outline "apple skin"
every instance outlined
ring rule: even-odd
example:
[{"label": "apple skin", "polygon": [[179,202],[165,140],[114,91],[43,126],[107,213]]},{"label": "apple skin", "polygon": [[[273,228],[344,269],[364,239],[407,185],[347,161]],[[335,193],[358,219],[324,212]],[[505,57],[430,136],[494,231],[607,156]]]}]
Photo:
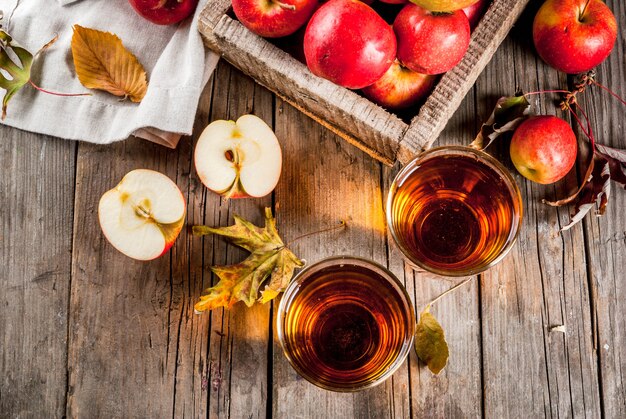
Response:
[{"label": "apple skin", "polygon": [[417,5],[430,11],[437,12],[451,12],[463,9],[476,3],[479,0],[411,0],[411,2]]},{"label": "apple skin", "polygon": [[378,0],[382,3],[398,5],[400,4],[404,4],[408,3],[408,0]]},{"label": "apple skin", "polygon": [[138,14],[153,23],[161,25],[169,25],[177,23],[189,16],[193,14],[198,4],[198,0],[129,0],[130,4]]},{"label": "apple skin", "polygon": [[576,74],[588,71],[603,62],[610,54],[614,46],[617,36],[617,23],[615,17],[609,8],[601,0],[590,0],[585,11],[586,0],[547,0],[541,7],[535,17],[533,25],[533,39],[537,51],[543,60],[553,67],[568,74]]},{"label": "apple skin", "polygon": [[551,184],[563,178],[571,169],[575,163],[578,149],[576,136],[568,123],[558,117],[545,115],[530,118],[522,123],[516,130],[512,138],[510,146],[510,155],[513,163],[520,174],[532,181],[542,184]]},{"label": "apple skin", "polygon": [[481,19],[484,13],[491,1],[492,0],[479,0],[479,1],[467,7],[463,8],[463,11],[466,15],[469,21],[470,25],[470,29],[473,30],[477,26]]},{"label": "apple skin", "polygon": [[383,76],[373,84],[363,89],[363,93],[366,97],[379,105],[391,110],[398,110],[405,109],[417,104],[427,96],[432,90],[437,80],[436,76],[417,73],[403,66],[396,60]]},{"label": "apple skin", "polygon": [[349,89],[360,89],[372,84],[384,74],[394,61],[396,54],[396,40],[392,29],[371,7],[357,0],[330,0],[319,8],[313,15],[306,29],[304,40],[304,51],[307,65],[312,73]]},{"label": "apple skin", "polygon": [[393,28],[398,41],[397,52],[397,57],[403,65],[416,72],[431,75],[444,73],[454,67],[463,57],[469,45],[470,39],[470,28],[468,18],[462,10],[444,14],[434,13],[413,4],[407,4],[399,13],[394,21]]},{"label": "apple skin", "polygon": [[317,0],[232,0],[233,11],[242,24],[257,35],[268,38],[278,38],[290,35],[295,32],[306,23],[317,8],[319,4]]}]

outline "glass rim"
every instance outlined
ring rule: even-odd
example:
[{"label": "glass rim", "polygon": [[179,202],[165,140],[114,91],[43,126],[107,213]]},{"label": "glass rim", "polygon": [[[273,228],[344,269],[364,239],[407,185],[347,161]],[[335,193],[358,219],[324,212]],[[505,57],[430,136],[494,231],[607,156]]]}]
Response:
[{"label": "glass rim", "polygon": [[[281,297],[277,311],[276,320],[276,329],[279,341],[284,355],[297,374],[319,388],[331,391],[345,393],[352,393],[374,387],[382,383],[394,374],[407,358],[413,345],[416,326],[416,317],[414,305],[404,285],[389,269],[374,261],[354,256],[340,255],[325,258],[306,267],[299,272],[289,284]],[[401,349],[392,364],[378,378],[350,387],[334,386],[315,381],[315,377],[309,375],[302,371],[286,349],[284,329],[284,318],[288,304],[290,304],[307,275],[318,270],[341,262],[377,270],[387,282],[393,284],[401,299],[408,309],[409,320],[407,326],[407,333],[408,339],[404,339]]]},{"label": "glass rim", "polygon": [[[406,261],[414,267],[421,268],[428,272],[447,277],[462,277],[476,275],[486,271],[499,263],[510,251],[516,242],[520,231],[524,213],[522,196],[518,185],[511,173],[500,161],[484,151],[467,146],[459,145],[448,145],[432,148],[422,152],[410,161],[398,172],[390,186],[385,208],[385,216],[388,229],[395,243]],[[464,156],[471,155],[492,168],[504,181],[510,193],[514,206],[518,208],[516,220],[512,224],[512,236],[509,232],[509,237],[497,256],[486,265],[475,268],[451,271],[428,266],[412,256],[398,238],[392,218],[392,208],[396,191],[406,176],[412,172],[418,164],[439,154],[457,156]]]}]

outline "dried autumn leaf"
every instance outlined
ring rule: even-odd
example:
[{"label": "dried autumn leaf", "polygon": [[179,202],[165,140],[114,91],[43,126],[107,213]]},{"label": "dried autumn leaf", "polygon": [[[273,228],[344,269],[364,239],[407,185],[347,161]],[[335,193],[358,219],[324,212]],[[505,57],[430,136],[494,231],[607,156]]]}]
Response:
[{"label": "dried autumn leaf", "polygon": [[441,326],[430,312],[430,304],[422,312],[416,328],[415,339],[415,348],[418,358],[425,363],[433,374],[437,374],[446,366],[449,355],[449,351],[443,330]]},{"label": "dried autumn leaf", "polygon": [[494,110],[487,121],[482,126],[476,138],[470,146],[477,149],[486,149],[496,139],[505,132],[513,131],[530,115],[531,109],[531,105],[523,94],[520,93],[515,96],[509,97],[502,97],[498,100]]},{"label": "dried autumn leaf", "polygon": [[128,97],[132,102],[140,102],[146,94],[148,85],[144,68],[134,55],[124,47],[119,37],[114,34],[74,25],[74,32],[72,37],[71,46],[74,63],[79,80],[85,87],[93,89],[104,90],[116,96]]},{"label": "dried autumn leaf", "polygon": [[[5,120],[8,102],[20,89],[30,81],[32,65],[39,55],[57,40],[57,36],[46,44],[34,55],[19,45],[7,32],[0,30],[0,69],[4,70],[11,78],[6,78],[0,71],[0,87],[6,91],[3,99],[2,108],[2,115],[1,119]],[[14,62],[11,56],[15,56],[20,62]]]},{"label": "dried autumn leaf", "polygon": [[[265,208],[265,228],[260,228],[238,216],[234,216],[235,224],[229,227],[215,228],[204,226],[193,226],[194,235],[218,234],[231,243],[248,250],[251,254],[244,261],[234,265],[211,267],[212,271],[220,278],[219,282],[214,286],[205,290],[194,308],[197,313],[220,307],[230,307],[238,301],[243,301],[249,308],[258,300],[264,304],[274,298],[288,286],[296,267],[301,267],[305,264],[287,248],[279,236],[270,208]],[[269,276],[270,280],[263,290],[259,290]],[[257,297],[261,291],[261,298]]]}]

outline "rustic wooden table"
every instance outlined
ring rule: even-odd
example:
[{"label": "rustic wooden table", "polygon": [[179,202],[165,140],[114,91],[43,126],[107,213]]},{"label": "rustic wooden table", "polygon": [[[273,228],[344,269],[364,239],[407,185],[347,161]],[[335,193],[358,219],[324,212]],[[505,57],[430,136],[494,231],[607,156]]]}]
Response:
[{"label": "rustic wooden table", "polygon": [[[176,181],[188,200],[187,224],[229,225],[235,212],[261,224],[263,206],[273,206],[283,238],[287,240],[347,218],[346,230],[313,236],[294,244],[294,252],[312,262],[331,255],[348,254],[369,258],[386,265],[404,281],[418,309],[458,281],[407,269],[385,229],[383,202],[396,169],[387,168],[318,125],[227,64],[221,63],[202,97],[193,138],[184,138],[176,151],[133,139],[109,146],[74,143],[0,126],[1,205],[0,256],[0,417],[38,418],[147,417],[437,417],[626,417],[626,213],[626,192],[615,187],[605,217],[590,216],[570,231],[560,235],[559,228],[569,221],[569,208],[554,209],[539,202],[563,196],[578,184],[581,168],[553,187],[533,184],[516,175],[523,194],[526,212],[519,240],[505,261],[439,302],[433,310],[446,330],[451,353],[448,367],[435,377],[413,355],[385,385],[356,394],[335,394],[318,389],[296,375],[281,352],[273,325],[276,305],[233,308],[195,316],[192,304],[213,279],[208,266],[240,261],[245,253],[214,237],[197,238],[183,232],[170,254],[150,263],[135,262],[114,250],[103,237],[97,221],[97,200],[132,168],[149,168],[163,172]],[[273,126],[284,150],[283,176],[275,192],[265,199],[224,201],[201,186],[192,163],[193,142],[209,120],[237,117],[252,111]],[[468,144],[500,95],[513,93],[517,87],[533,90],[566,86],[572,80],[544,65],[533,52],[529,24],[538,5],[533,4],[509,36],[449,124],[438,144]],[[625,109],[599,92],[583,95],[600,143],[626,148],[624,132]],[[599,68],[598,79],[626,97],[626,7],[622,1],[609,1],[623,29],[611,59]],[[540,100],[542,112],[558,113],[550,100]],[[510,166],[505,145],[491,150]],[[550,329],[564,324],[565,333]]]}]

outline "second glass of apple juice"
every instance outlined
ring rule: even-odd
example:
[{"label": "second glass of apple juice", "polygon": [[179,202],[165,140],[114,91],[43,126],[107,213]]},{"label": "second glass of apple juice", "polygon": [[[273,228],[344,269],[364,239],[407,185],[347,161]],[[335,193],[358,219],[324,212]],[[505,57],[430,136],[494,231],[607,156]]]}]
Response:
[{"label": "second glass of apple juice", "polygon": [[503,258],[515,242],[521,223],[523,207],[520,191],[512,176],[502,164],[484,152],[461,146],[447,146],[426,151],[408,164],[399,172],[391,186],[386,207],[386,216],[389,229],[397,245],[411,264],[437,274],[448,276],[465,276],[477,274],[491,267]]},{"label": "second glass of apple juice", "polygon": [[415,317],[412,304],[404,287],[391,272],[376,263],[355,257],[341,256],[326,259],[308,267],[299,273],[287,288],[280,302],[277,315],[277,333],[285,354],[296,371],[312,383],[325,389],[344,392],[361,390],[379,384],[391,375],[403,363],[411,348],[415,329]]}]

